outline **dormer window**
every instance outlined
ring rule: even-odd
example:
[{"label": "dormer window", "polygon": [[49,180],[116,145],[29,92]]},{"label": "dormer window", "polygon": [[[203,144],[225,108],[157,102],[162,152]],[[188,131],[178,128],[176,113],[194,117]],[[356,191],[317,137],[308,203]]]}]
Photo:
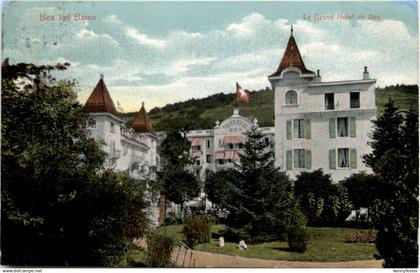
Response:
[{"label": "dormer window", "polygon": [[286,92],[285,97],[285,104],[288,105],[296,105],[297,103],[297,95],[296,91],[290,90]]}]

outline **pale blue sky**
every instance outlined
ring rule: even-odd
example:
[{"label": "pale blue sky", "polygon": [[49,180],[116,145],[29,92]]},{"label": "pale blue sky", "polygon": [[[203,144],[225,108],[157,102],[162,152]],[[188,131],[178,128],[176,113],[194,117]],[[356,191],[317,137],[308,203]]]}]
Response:
[{"label": "pale blue sky", "polygon": [[[246,89],[259,89],[268,86],[267,76],[275,71],[281,58],[290,33],[290,24],[294,25],[294,34],[307,67],[312,70],[320,69],[323,80],[344,80],[361,78],[363,66],[368,66],[372,77],[376,78],[379,86],[401,83],[410,84],[418,83],[418,51],[417,2],[411,2],[90,2],[13,2],[3,6],[3,45],[2,58],[9,57],[11,62],[53,63],[67,61],[72,64],[71,68],[57,77],[71,79],[76,78],[79,82],[79,99],[83,104],[99,78],[99,73],[104,73],[107,86],[115,102],[118,100],[126,111],[138,110],[144,100],[148,109],[186,99],[203,97],[220,92],[234,92],[236,80]],[[81,22],[74,20],[74,13],[95,16],[95,20]],[[380,16],[375,20],[357,20],[358,14]],[[336,20],[337,13],[356,16],[351,20]],[[40,21],[40,14],[54,15],[56,21]],[[59,14],[71,14],[71,21],[59,22]],[[316,14],[326,16],[334,16],[334,20],[314,20]],[[304,15],[311,16],[311,20],[304,20]]]}]

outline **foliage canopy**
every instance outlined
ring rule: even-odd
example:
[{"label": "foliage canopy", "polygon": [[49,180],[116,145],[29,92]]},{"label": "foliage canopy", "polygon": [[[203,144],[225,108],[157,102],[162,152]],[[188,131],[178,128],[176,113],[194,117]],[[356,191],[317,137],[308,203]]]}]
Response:
[{"label": "foliage canopy", "polygon": [[114,266],[120,264],[125,253],[126,247],[131,239],[142,235],[147,225],[142,209],[146,206],[141,189],[136,182],[125,174],[106,171],[102,168],[105,159],[105,155],[98,144],[90,138],[85,128],[88,117],[77,100],[74,90],[74,83],[54,80],[50,72],[67,68],[69,64],[50,66],[37,66],[30,64],[9,65],[7,58],[2,65],[2,150],[1,161],[2,165],[1,212],[2,263],[14,265],[87,266]]},{"label": "foliage canopy", "polygon": [[261,132],[257,127],[252,127],[247,133],[246,141],[244,145],[244,153],[240,158],[240,164],[233,169],[210,173],[206,181],[206,187],[209,199],[229,211],[226,221],[227,226],[234,229],[244,237],[248,237],[253,242],[272,240],[285,236],[286,228],[292,221],[301,223],[302,219],[296,217],[298,214],[295,209],[292,191],[291,187],[291,183],[287,176],[277,168],[274,167],[274,160],[273,153],[268,146],[269,144],[265,142]]},{"label": "foliage canopy", "polygon": [[365,156],[366,163],[373,168],[374,172],[386,187],[388,193],[385,198],[374,200],[373,210],[377,212],[373,221],[378,230],[376,246],[380,254],[385,260],[384,267],[418,267],[418,216],[419,212],[418,193],[418,114],[412,109],[403,115],[397,112],[394,101],[390,100],[385,106],[385,112],[375,123],[375,130],[372,137],[371,145],[373,149],[371,153]]}]

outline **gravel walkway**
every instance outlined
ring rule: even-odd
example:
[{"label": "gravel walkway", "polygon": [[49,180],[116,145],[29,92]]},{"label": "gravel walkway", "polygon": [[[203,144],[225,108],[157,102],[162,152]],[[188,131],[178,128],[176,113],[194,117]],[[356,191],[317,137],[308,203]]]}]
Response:
[{"label": "gravel walkway", "polygon": [[263,259],[234,256],[205,252],[193,250],[193,259],[195,259],[194,267],[258,267],[262,268],[266,267],[271,268],[382,268],[382,260],[353,261],[343,262],[310,262],[296,261],[274,260]]},{"label": "gravel walkway", "polygon": [[[341,262],[310,262],[298,261],[276,260],[241,257],[194,250],[177,247],[172,254],[172,260],[182,267],[214,268],[230,268],[234,267],[239,268],[382,268],[382,260],[351,261]],[[137,244],[142,247],[146,247],[145,240],[136,240]]]}]

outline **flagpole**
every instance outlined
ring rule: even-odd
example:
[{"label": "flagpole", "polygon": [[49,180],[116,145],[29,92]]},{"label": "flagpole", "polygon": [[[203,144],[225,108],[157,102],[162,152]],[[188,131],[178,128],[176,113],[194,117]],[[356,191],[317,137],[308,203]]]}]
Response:
[{"label": "flagpole", "polygon": [[238,108],[238,84],[236,81],[236,85],[235,100],[235,108]]}]

